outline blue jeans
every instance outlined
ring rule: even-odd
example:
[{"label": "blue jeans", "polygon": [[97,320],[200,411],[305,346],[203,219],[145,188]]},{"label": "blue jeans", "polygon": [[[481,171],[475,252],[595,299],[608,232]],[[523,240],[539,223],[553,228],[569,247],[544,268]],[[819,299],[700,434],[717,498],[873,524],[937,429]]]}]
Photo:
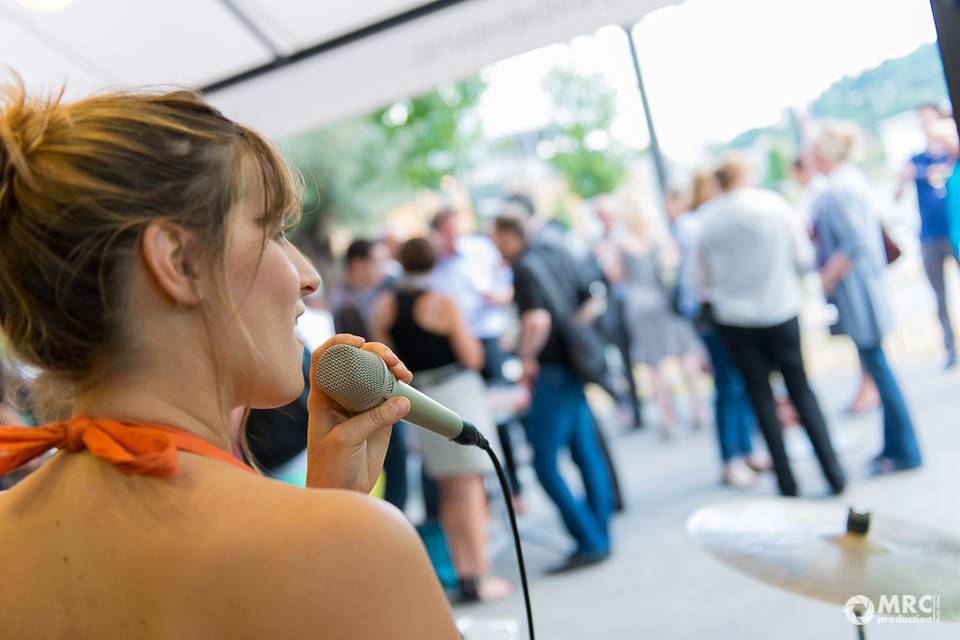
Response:
[{"label": "blue jeans", "polygon": [[870,348],[858,347],[859,354],[864,367],[874,381],[882,402],[884,422],[884,448],[880,455],[889,458],[900,467],[912,467],[919,466],[922,460],[909,411],[898,383],[886,359],[882,346],[878,345]]},{"label": "blue jeans", "polygon": [[725,464],[738,457],[752,454],[751,432],[756,426],[756,418],[741,375],[720,335],[712,328],[700,333],[708,351],[714,372],[715,394],[715,419],[721,456]]},{"label": "blue jeans", "polygon": [[[610,475],[599,444],[592,415],[583,392],[584,382],[564,365],[543,365],[535,384],[530,412],[523,422],[534,454],[533,466],[540,482],[557,507],[568,530],[577,541],[577,553],[602,553],[610,550],[608,524],[612,506],[612,488]],[[558,462],[559,454],[567,448],[570,452],[574,463],[579,467],[586,492],[586,499],[575,497],[560,472]]]}]

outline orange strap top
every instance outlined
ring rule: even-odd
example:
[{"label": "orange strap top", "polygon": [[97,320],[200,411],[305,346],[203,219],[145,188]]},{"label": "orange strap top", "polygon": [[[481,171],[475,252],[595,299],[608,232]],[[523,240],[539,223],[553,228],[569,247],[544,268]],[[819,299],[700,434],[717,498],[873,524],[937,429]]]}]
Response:
[{"label": "orange strap top", "polygon": [[53,423],[40,427],[0,426],[0,476],[11,471],[53,448],[75,452],[85,448],[96,457],[112,464],[125,474],[158,477],[173,477],[181,471],[176,451],[183,451],[222,461],[255,473],[252,468],[231,454],[194,434],[172,427],[150,424],[78,417],[66,421]]}]

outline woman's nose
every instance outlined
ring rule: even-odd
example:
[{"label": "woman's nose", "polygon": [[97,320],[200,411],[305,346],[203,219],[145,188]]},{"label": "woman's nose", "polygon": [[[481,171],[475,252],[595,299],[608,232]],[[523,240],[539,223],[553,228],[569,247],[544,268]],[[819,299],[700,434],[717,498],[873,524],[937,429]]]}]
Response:
[{"label": "woman's nose", "polygon": [[300,289],[301,297],[305,297],[321,289],[322,285],[322,278],[313,264],[296,246],[289,245],[293,250],[294,254],[293,259],[300,277]]}]

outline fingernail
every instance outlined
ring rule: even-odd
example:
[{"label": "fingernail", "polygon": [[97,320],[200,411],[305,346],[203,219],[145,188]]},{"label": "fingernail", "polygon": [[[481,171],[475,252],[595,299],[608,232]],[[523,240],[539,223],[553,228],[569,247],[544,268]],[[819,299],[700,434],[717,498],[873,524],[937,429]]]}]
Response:
[{"label": "fingernail", "polygon": [[390,408],[393,413],[397,415],[404,413],[407,409],[407,400],[404,398],[395,398],[390,401]]}]

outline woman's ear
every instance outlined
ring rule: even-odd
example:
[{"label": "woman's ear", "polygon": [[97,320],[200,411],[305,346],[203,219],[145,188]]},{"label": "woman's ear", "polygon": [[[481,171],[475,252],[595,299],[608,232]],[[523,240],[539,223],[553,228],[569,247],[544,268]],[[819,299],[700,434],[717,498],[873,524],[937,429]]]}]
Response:
[{"label": "woman's ear", "polygon": [[202,299],[194,263],[190,256],[191,238],[188,232],[180,225],[169,221],[153,221],[147,225],[142,237],[142,250],[145,267],[147,272],[167,296],[177,303],[189,306],[198,305]]}]

